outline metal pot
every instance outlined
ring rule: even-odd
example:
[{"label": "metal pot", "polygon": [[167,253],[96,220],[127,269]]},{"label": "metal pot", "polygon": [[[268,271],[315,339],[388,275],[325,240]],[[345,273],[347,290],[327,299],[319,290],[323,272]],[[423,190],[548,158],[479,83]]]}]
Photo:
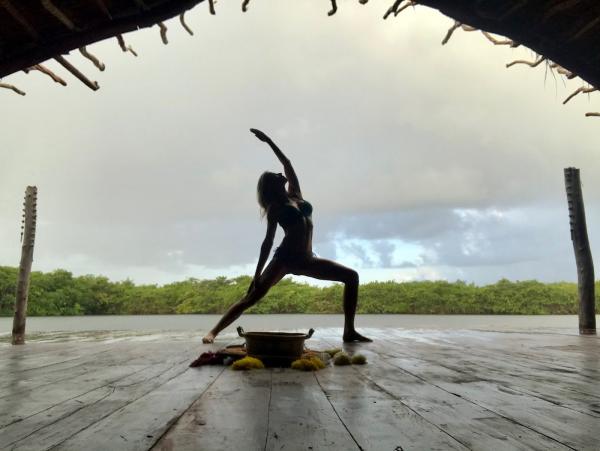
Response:
[{"label": "metal pot", "polygon": [[237,330],[240,337],[245,338],[246,344],[247,355],[253,357],[261,359],[264,363],[275,363],[288,364],[292,361],[300,358],[304,350],[304,341],[313,335],[314,329],[310,329],[307,334],[299,333],[273,332],[245,332],[240,325]]}]

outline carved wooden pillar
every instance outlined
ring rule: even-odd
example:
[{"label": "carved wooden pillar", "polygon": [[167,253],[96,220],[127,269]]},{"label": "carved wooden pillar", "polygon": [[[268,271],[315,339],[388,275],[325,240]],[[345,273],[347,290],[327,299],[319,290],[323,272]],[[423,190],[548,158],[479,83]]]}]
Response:
[{"label": "carved wooden pillar", "polygon": [[28,186],[26,190],[25,196],[23,220],[21,240],[22,242],[22,252],[17,283],[16,296],[15,311],[12,334],[12,344],[24,344],[25,340],[25,328],[30,275],[33,258],[37,211],[36,212],[37,198],[37,188],[33,186]]},{"label": "carved wooden pillar", "polygon": [[570,167],[564,169],[565,183],[568,205],[572,240],[576,262],[578,278],[579,310],[579,328],[580,334],[596,334],[594,269],[591,251],[588,238],[584,206],[579,173],[579,169]]}]

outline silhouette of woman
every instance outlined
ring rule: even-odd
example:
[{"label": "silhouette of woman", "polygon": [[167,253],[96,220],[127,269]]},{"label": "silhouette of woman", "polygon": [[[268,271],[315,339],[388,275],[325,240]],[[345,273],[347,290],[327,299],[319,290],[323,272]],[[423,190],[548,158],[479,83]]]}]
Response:
[{"label": "silhouette of woman", "polygon": [[[303,275],[323,280],[344,282],[343,303],[345,319],[343,337],[344,342],[367,342],[372,340],[358,333],[354,325],[359,283],[359,277],[356,271],[332,261],[315,257],[312,252],[312,234],[313,226],[311,218],[312,210],[311,204],[303,199],[297,177],[289,160],[266,134],[256,129],[249,129],[258,139],[268,144],[283,165],[285,176],[280,173],[264,172],[259,179],[257,189],[258,202],[268,221],[266,236],[262,244],[259,258],[254,277],[245,296],[228,310],[216,325],[203,339],[203,343],[212,343],[219,332],[236,320],[243,312],[264,297],[270,288],[276,284],[287,274]],[[278,223],[284,230],[286,234],[267,267],[262,271],[272,247]]]}]

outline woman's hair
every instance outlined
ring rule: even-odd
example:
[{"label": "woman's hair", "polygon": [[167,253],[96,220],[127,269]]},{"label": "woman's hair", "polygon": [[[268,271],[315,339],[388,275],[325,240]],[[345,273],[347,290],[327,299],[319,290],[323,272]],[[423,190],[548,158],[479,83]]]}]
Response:
[{"label": "woman's hair", "polygon": [[277,183],[278,177],[274,172],[265,171],[259,178],[257,186],[257,199],[261,209],[261,217],[264,217],[272,203],[277,200],[279,200],[280,194]]}]

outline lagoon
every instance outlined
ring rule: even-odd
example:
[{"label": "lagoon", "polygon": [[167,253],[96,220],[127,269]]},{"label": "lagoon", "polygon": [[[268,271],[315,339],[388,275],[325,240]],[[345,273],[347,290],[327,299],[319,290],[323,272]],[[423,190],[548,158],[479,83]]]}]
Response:
[{"label": "lagoon", "polygon": [[[578,329],[578,319],[576,315],[413,315],[370,314],[357,316],[356,324],[358,328],[381,328],[455,330],[519,331],[534,331],[549,330],[572,333]],[[209,330],[221,315],[190,315],[127,315],[27,317],[27,332],[32,333],[63,332],[124,331],[194,331],[201,332]],[[303,329],[325,327],[343,327],[343,315],[335,314],[248,314],[243,316],[223,332],[232,334],[238,325],[242,325],[245,330],[276,330]],[[0,317],[0,335],[10,334],[12,327],[12,317]],[[600,315],[597,320],[600,325]]]}]

